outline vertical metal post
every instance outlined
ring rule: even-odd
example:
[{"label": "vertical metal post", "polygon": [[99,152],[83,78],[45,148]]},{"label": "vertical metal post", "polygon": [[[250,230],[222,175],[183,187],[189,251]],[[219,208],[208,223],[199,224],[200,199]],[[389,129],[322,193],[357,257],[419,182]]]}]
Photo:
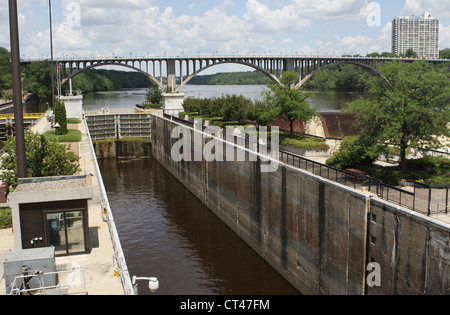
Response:
[{"label": "vertical metal post", "polygon": [[20,62],[19,36],[18,23],[18,19],[17,0],[9,0],[10,28],[11,52],[11,67],[13,86],[13,97],[15,121],[16,152],[17,164],[17,174],[18,178],[26,178],[27,176],[26,156],[25,147],[24,131],[23,114],[22,93],[21,79]]},{"label": "vertical metal post", "polygon": [[428,191],[429,192],[428,199],[428,216],[431,216],[431,195],[432,193],[431,186],[429,186]]},{"label": "vertical metal post", "polygon": [[54,64],[53,49],[53,45],[52,26],[52,17],[51,0],[49,0],[49,11],[50,31],[50,38],[51,58],[51,71],[52,91],[52,98],[51,102],[52,106],[52,110],[54,110],[55,109],[54,104],[55,106],[54,79]]},{"label": "vertical metal post", "polygon": [[447,187],[446,190],[446,200],[445,204],[446,214],[448,214],[448,210],[449,206],[448,202],[449,198],[449,187]]}]

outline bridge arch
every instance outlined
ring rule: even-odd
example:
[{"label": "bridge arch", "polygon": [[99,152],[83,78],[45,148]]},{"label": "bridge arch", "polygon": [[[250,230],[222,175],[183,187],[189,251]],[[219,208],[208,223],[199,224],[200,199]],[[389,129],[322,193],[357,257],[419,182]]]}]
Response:
[{"label": "bridge arch", "polygon": [[166,87],[159,81],[153,76],[139,68],[135,67],[133,62],[133,65],[129,65],[125,63],[113,62],[97,63],[86,62],[86,66],[89,63],[91,64],[82,68],[71,74],[67,77],[63,79],[61,83],[64,84],[71,79],[77,75],[85,71],[95,68],[105,66],[119,66],[128,68],[136,71],[141,73],[145,75],[152,81],[155,83],[164,91]]},{"label": "bridge arch", "polygon": [[315,74],[327,68],[341,64],[349,64],[360,67],[361,68],[368,71],[375,76],[381,77],[381,78],[389,84],[390,84],[389,80],[373,67],[370,66],[366,64],[354,61],[336,61],[338,62],[333,62],[320,67],[314,70],[310,73],[300,80],[300,82],[295,85],[295,89],[299,89],[300,88]]},{"label": "bridge arch", "polygon": [[236,60],[237,61],[229,60],[224,60],[226,61],[213,62],[213,63],[203,67],[197,71],[187,76],[187,78],[176,88],[176,92],[178,92],[193,78],[198,75],[202,72],[212,67],[227,64],[238,64],[252,68],[262,73],[272,80],[274,83],[282,85],[282,84],[278,77],[274,75],[260,67],[259,67],[254,64],[247,62]]}]

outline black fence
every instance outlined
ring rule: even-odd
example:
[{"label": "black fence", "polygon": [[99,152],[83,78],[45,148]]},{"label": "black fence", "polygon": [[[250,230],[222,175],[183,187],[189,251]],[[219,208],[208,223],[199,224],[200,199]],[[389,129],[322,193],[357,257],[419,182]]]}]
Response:
[{"label": "black fence", "polygon": [[[290,166],[310,172],[316,175],[352,188],[372,193],[380,198],[417,212],[430,216],[436,214],[448,214],[450,206],[450,197],[449,195],[450,185],[428,185],[417,182],[405,184],[410,186],[404,189],[392,186],[384,183],[380,180],[369,176],[357,170],[344,170],[323,164],[287,151],[277,149],[278,157],[281,162]],[[233,139],[234,144],[239,145],[245,144],[245,148],[257,152],[264,152],[271,155],[272,149],[269,143],[264,144],[245,134],[245,141],[241,138],[235,135],[228,135],[225,130],[224,134],[227,140]],[[187,120],[172,116],[164,115],[167,118],[192,128],[194,125],[193,120]]]}]

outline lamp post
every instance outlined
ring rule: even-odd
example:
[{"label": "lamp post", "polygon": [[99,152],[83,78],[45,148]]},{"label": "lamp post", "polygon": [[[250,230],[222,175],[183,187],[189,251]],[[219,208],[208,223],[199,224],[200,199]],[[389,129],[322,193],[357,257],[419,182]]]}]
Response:
[{"label": "lamp post", "polygon": [[20,60],[19,34],[18,25],[18,19],[17,0],[9,0],[10,37],[11,43],[11,69],[13,85],[13,97],[15,124],[16,145],[17,167],[17,174],[18,178],[26,178],[27,176],[26,156],[25,145],[24,131],[23,114],[22,93],[21,81]]},{"label": "lamp post", "polygon": [[138,280],[146,280],[150,282],[148,283],[150,291],[153,292],[157,291],[159,288],[159,282],[157,278],[155,277],[139,277],[133,276],[132,279],[132,283],[135,295],[138,295],[138,286],[136,282]]}]

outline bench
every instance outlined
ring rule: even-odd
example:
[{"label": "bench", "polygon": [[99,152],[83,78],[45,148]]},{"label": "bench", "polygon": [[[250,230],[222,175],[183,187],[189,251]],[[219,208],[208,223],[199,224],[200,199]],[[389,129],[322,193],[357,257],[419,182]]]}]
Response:
[{"label": "bench", "polygon": [[392,158],[387,158],[387,162],[389,163],[396,164],[400,161],[400,157],[399,156],[395,156]]},{"label": "bench", "polygon": [[364,172],[356,169],[346,169],[346,171],[351,173],[355,174],[354,176],[350,174],[345,173],[345,177],[351,179],[361,179],[365,177],[370,177],[370,175],[368,175]]}]

